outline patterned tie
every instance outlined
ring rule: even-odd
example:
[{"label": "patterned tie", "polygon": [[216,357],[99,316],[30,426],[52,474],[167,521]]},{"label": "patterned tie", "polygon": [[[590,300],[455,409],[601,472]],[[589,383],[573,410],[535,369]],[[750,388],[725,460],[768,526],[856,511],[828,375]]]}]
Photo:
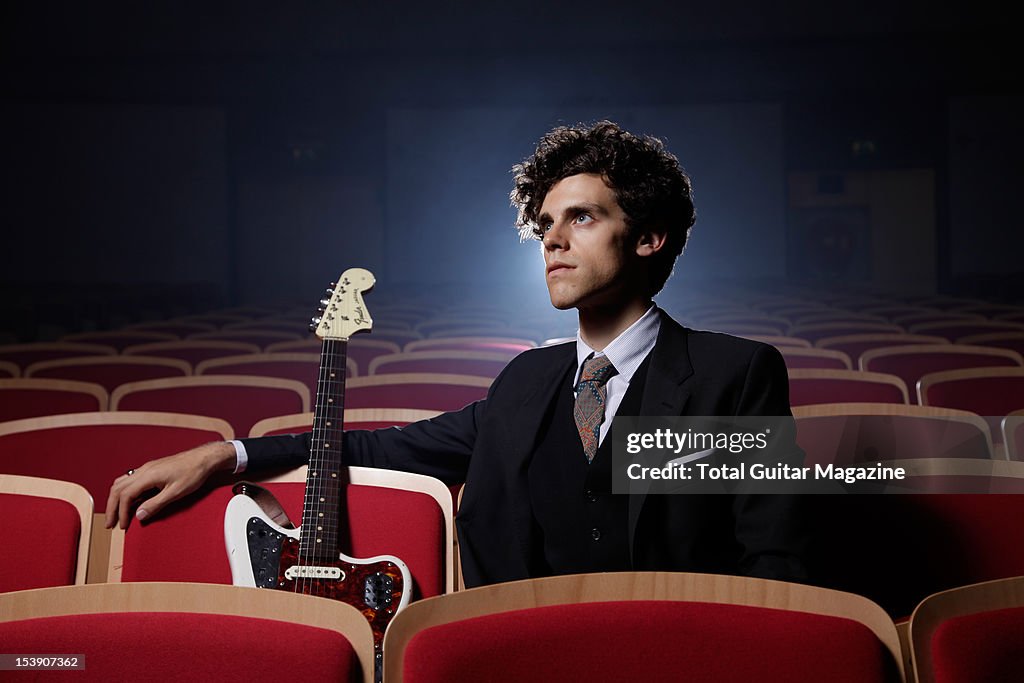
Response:
[{"label": "patterned tie", "polygon": [[588,462],[592,462],[598,447],[601,426],[605,419],[606,383],[617,371],[606,356],[591,356],[584,361],[581,376],[576,388],[576,399],[574,409],[574,416]]}]

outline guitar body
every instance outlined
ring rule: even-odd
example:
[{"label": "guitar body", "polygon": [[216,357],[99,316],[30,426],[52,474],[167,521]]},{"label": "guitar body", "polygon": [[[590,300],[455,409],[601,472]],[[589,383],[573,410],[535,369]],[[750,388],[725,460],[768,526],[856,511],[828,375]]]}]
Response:
[{"label": "guitar body", "polygon": [[299,563],[300,529],[282,527],[271,519],[254,499],[244,493],[231,498],[225,513],[225,539],[234,585],[276,589],[313,595],[342,601],[357,607],[366,617],[374,632],[375,640],[382,638],[388,624],[397,612],[408,604],[412,586],[409,570],[401,560],[389,555],[358,559],[339,553],[337,558],[312,565]]}]

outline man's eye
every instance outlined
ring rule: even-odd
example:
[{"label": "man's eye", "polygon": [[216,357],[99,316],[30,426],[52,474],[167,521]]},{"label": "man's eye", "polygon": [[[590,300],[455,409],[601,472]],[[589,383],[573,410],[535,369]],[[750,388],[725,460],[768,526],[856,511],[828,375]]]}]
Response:
[{"label": "man's eye", "polygon": [[533,229],[533,234],[538,238],[542,238],[550,228],[550,224],[544,224],[540,225],[535,225]]},{"label": "man's eye", "polygon": [[591,217],[587,214],[579,214],[574,221],[575,223],[580,224],[590,221]]}]

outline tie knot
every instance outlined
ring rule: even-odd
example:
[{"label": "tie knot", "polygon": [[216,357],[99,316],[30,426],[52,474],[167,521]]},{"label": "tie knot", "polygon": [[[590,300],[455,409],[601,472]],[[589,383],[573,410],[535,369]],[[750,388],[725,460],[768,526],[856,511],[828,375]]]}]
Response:
[{"label": "tie knot", "polygon": [[604,355],[598,356],[592,356],[584,361],[580,379],[580,383],[587,382],[591,382],[599,386],[603,385],[617,372],[608,357]]}]

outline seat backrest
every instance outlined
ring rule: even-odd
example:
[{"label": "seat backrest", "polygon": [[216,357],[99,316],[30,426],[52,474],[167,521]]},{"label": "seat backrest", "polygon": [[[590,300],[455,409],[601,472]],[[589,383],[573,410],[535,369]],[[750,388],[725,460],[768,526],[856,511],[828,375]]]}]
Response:
[{"label": "seat backrest", "polygon": [[0,345],[0,360],[13,363],[23,370],[34,363],[46,360],[94,355],[104,355],[111,356],[117,354],[117,349],[112,346],[97,344],[62,342],[53,342],[49,343],[35,342],[37,343]]},{"label": "seat backrest", "polygon": [[193,375],[197,364],[207,359],[251,353],[259,353],[260,349],[257,345],[238,342],[210,341],[194,341],[183,340],[179,341],[151,343],[138,345],[125,348],[122,353],[125,357],[138,355],[179,359],[188,363],[193,369]]},{"label": "seat backrest", "polygon": [[[345,410],[344,430],[370,430],[398,426],[403,426],[416,421],[436,417],[441,411],[409,409],[363,409]],[[297,414],[264,419],[254,425],[248,436],[253,437],[304,432],[309,431],[314,419],[315,412]]]},{"label": "seat backrest", "polygon": [[981,417],[969,412],[931,407],[885,403],[840,403],[799,406],[792,409],[797,425],[797,441],[807,456],[806,464],[834,464],[842,466],[919,458],[991,458],[993,454],[992,439],[988,424]]},{"label": "seat backrest", "polygon": [[[407,564],[414,581],[414,598],[430,597],[453,590],[453,550],[452,501],[448,487],[434,478],[398,471],[356,467],[347,467],[348,483],[342,495],[347,532],[341,534],[342,552],[358,558],[387,554],[397,556]],[[143,525],[133,522],[126,532],[116,528],[112,533],[108,581],[194,581],[229,584],[232,580],[224,540],[224,517],[234,481],[223,477],[212,480],[199,495],[172,504],[156,519]],[[305,493],[306,467],[255,479],[274,494],[291,520],[300,524]],[[184,544],[190,551],[181,553]]]},{"label": "seat backrest", "polygon": [[264,349],[271,344],[286,341],[295,341],[303,338],[298,332],[293,333],[276,330],[237,330],[233,331],[225,329],[213,332],[196,333],[188,336],[188,340],[198,341],[202,340],[211,341],[228,341],[252,344]]},{"label": "seat backrest", "polygon": [[[315,397],[319,389],[321,353],[291,353],[279,352],[240,356],[231,356],[213,359],[200,363],[196,368],[196,375],[243,375],[289,379],[301,382],[309,389],[311,398]],[[355,361],[346,357],[347,377],[355,377],[358,373]]]},{"label": "seat backrest", "polygon": [[857,334],[820,338],[815,345],[820,348],[842,351],[848,355],[854,367],[859,368],[859,360],[863,353],[875,348],[899,346],[903,345],[948,344],[951,342],[942,337],[923,335],[913,335],[905,333],[883,333],[879,334]]},{"label": "seat backrest", "polygon": [[900,378],[887,374],[848,370],[818,369],[794,369],[789,371],[790,402],[792,406],[827,403],[908,403],[908,389]]},{"label": "seat backrest", "polygon": [[130,330],[160,332],[173,335],[182,339],[190,334],[213,331],[216,331],[217,326],[209,323],[196,321],[154,321],[152,322],[140,323],[132,325],[126,329]]},{"label": "seat backrest", "polygon": [[927,597],[917,607],[910,620],[909,637],[916,680],[925,683],[973,683],[977,681],[1014,681],[1024,679],[1024,605],[1024,577],[1014,577],[950,589]]},{"label": "seat backrest", "polygon": [[[349,339],[346,355],[347,363],[350,370],[354,367],[355,371],[351,376],[358,374],[366,375],[370,362],[376,357],[400,352],[401,348],[395,342],[367,338],[363,336],[357,336]],[[274,343],[267,347],[266,352],[271,353],[309,353],[320,354],[323,342],[317,338],[298,341]]]},{"label": "seat backrest", "polygon": [[811,541],[807,555],[808,570],[818,584],[863,595],[883,606],[895,618],[906,618],[920,600],[931,593],[979,581],[1024,575],[1024,544],[1019,543],[1019,522],[1024,512],[1024,463],[993,460],[940,458],[898,461],[909,473],[901,487],[923,493],[910,494],[890,493],[873,495],[803,496],[801,501]]},{"label": "seat backrest", "polygon": [[653,572],[575,575],[496,584],[413,604],[397,615],[384,638],[385,681],[419,683],[458,680],[518,681],[529,680],[665,680],[669,672],[673,680],[759,680],[902,681],[899,641],[894,624],[880,607],[861,597],[809,586],[730,576]]},{"label": "seat backrest", "polygon": [[815,348],[782,347],[780,350],[788,369],[809,368],[850,370],[852,366],[850,358],[844,353],[840,351]]},{"label": "seat backrest", "polygon": [[434,350],[438,351],[443,350],[481,351],[505,354],[508,359],[537,345],[532,339],[523,339],[512,337],[437,337],[437,338],[417,340],[406,344],[404,351],[409,352]]},{"label": "seat backrest", "polygon": [[104,512],[110,485],[117,476],[149,459],[172,454],[213,441],[233,438],[233,431],[224,421],[201,417],[164,413],[97,412],[34,418],[0,423],[0,472],[70,481],[84,487],[93,498],[97,512]]},{"label": "seat backrest", "polygon": [[908,331],[917,334],[925,334],[941,336],[953,341],[958,341],[962,338],[969,336],[989,333],[1006,332],[1024,332],[1024,324],[1001,321],[989,321],[983,320],[970,320],[928,323],[909,326]]},{"label": "seat backrest", "polygon": [[458,410],[475,401],[485,398],[492,379],[465,375],[433,373],[397,373],[352,378],[346,385],[346,408],[408,408],[443,411]]},{"label": "seat backrest", "polygon": [[1017,410],[1024,409],[1024,368],[998,367],[941,371],[925,375],[918,381],[918,401],[923,405],[932,405],[970,411],[981,415],[1001,418]]},{"label": "seat backrest", "polygon": [[299,381],[276,378],[226,375],[222,376],[196,376],[129,383],[118,387],[111,396],[111,410],[159,411],[208,416],[224,420],[229,423],[236,434],[248,434],[254,424],[265,417],[305,412],[310,409],[309,389]]},{"label": "seat backrest", "polygon": [[66,481],[4,474],[0,474],[0,516],[12,537],[17,539],[15,554],[13,545],[8,560],[0,564],[0,592],[85,583],[93,517],[93,501],[84,487]]},{"label": "seat backrest", "polygon": [[52,415],[107,410],[109,403],[109,394],[102,386],[93,383],[53,379],[21,379],[0,379],[0,422]]},{"label": "seat backrest", "polygon": [[[88,680],[107,681],[156,680],[285,680],[292,679],[370,683],[373,679],[373,639],[369,624],[358,610],[342,603],[288,592],[196,584],[102,584],[40,589],[0,595],[0,639],[6,651],[26,653],[74,653],[85,659],[77,663],[88,672]],[[283,656],[268,656],[266,641],[272,640]]]},{"label": "seat backrest", "polygon": [[109,392],[113,392],[117,387],[127,383],[153,379],[189,376],[192,372],[190,364],[182,360],[166,358],[138,356],[93,356],[89,357],[58,359],[38,362],[25,369],[25,377],[61,379],[96,383],[101,385]]},{"label": "seat backrest", "polygon": [[788,330],[789,335],[806,339],[816,345],[817,341],[823,338],[858,334],[879,333],[901,333],[905,331],[898,324],[863,321],[855,322],[841,322],[817,323],[802,325],[795,325]]},{"label": "seat backrest", "polygon": [[0,378],[4,379],[20,377],[21,369],[15,363],[7,361],[0,361]]},{"label": "seat backrest", "polygon": [[119,352],[129,346],[146,343],[165,341],[171,341],[179,338],[175,335],[161,332],[124,330],[107,331],[85,332],[67,335],[60,340],[66,342],[95,344],[113,347]]},{"label": "seat backrest", "polygon": [[967,336],[959,339],[958,341],[963,344],[994,347],[1012,350],[1024,356],[1024,332],[998,332]]},{"label": "seat backrest", "polygon": [[510,359],[509,354],[496,352],[461,350],[427,350],[401,353],[377,357],[369,364],[368,375],[375,375],[401,373],[445,373],[478,376],[493,379],[504,369]]},{"label": "seat backrest", "polygon": [[989,367],[1024,367],[1024,360],[1016,352],[1003,349],[955,344],[939,345],[905,345],[894,347],[881,347],[864,352],[860,359],[860,370],[892,374],[901,378],[909,388],[915,389],[920,378],[929,373],[966,368]]}]

